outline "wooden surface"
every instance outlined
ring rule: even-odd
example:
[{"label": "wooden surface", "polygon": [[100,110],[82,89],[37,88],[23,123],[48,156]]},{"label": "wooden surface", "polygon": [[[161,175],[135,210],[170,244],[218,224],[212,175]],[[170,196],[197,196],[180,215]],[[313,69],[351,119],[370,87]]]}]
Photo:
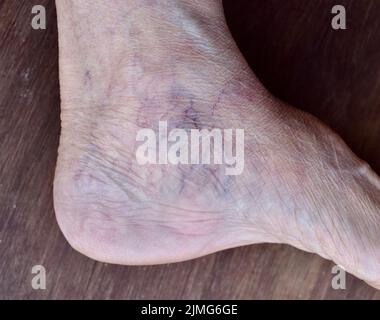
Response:
[{"label": "wooden surface", "polygon": [[[39,0],[38,4],[46,5],[48,16],[48,30],[36,31],[30,28],[32,0],[0,0],[0,299],[102,298],[139,299],[143,298],[164,299],[182,298],[243,299],[283,298],[346,299],[380,299],[380,293],[353,277],[347,276],[347,290],[337,291],[330,288],[332,263],[315,256],[283,245],[258,245],[230,250],[193,261],[170,265],[146,267],[128,267],[107,265],[92,261],[72,250],[62,236],[55,221],[52,203],[52,185],[59,135],[59,98],[57,53],[57,34],[54,1]],[[380,172],[380,31],[380,0],[339,0],[347,7],[349,31],[332,31],[330,9],[336,1],[322,0],[226,0],[226,9],[229,23],[238,42],[253,68],[270,90],[280,98],[314,114],[326,122],[341,134],[353,149]],[[31,286],[31,267],[41,264],[47,269],[47,291],[34,291]]]}]

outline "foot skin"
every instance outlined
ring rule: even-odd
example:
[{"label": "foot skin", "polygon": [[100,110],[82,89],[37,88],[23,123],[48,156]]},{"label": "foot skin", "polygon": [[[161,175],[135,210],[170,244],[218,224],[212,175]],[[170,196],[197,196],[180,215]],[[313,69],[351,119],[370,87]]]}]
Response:
[{"label": "foot skin", "polygon": [[[166,263],[187,260],[232,247],[264,242],[285,243],[330,259],[374,286],[380,288],[380,203],[380,181],[368,166],[353,155],[340,138],[312,117],[277,101],[262,87],[240,54],[226,27],[221,1],[186,1],[116,0],[110,5],[102,0],[82,1],[57,1],[60,48],[60,73],[62,106],[62,129],[55,183],[55,206],[57,219],[66,238],[75,249],[94,259],[110,263],[133,265]],[[226,176],[224,166],[200,165],[139,165],[136,160],[136,134],[142,128],[157,128],[160,119],[168,122],[169,126],[188,129],[240,128],[245,130],[245,170],[240,176]]]}]

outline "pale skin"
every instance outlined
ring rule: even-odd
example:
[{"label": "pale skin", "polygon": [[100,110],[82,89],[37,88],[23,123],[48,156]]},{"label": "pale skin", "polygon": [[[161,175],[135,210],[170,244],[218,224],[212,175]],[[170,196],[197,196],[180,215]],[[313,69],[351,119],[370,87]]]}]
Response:
[{"label": "pale skin", "polygon": [[[140,265],[176,262],[195,258],[232,247],[266,242],[288,244],[332,260],[376,288],[380,288],[380,180],[367,164],[355,156],[338,136],[315,118],[277,100],[260,84],[238,50],[226,25],[221,1],[160,0],[58,0],[57,5],[59,33],[62,130],[54,189],[56,216],[66,238],[75,249],[96,260],[123,265]],[[245,170],[240,176],[226,176],[223,167],[202,165],[175,166],[161,165],[142,166],[137,164],[135,156],[137,130],[143,128],[156,128],[159,120],[166,120],[174,127],[188,128],[241,128],[245,130]]]}]

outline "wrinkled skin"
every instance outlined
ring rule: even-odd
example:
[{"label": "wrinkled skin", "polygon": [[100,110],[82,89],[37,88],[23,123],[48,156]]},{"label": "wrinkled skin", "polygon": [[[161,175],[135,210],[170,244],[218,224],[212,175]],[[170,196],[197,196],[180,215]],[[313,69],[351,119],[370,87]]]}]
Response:
[{"label": "wrinkled skin", "polygon": [[[231,247],[264,242],[285,243],[330,259],[374,286],[380,287],[379,217],[380,186],[379,179],[366,164],[353,154],[339,137],[313,117],[277,101],[260,84],[240,54],[227,28],[221,1],[116,0],[111,3],[99,0],[66,0],[57,2],[60,43],[60,73],[62,106],[62,131],[55,183],[55,206],[58,222],[66,238],[75,249],[94,259],[111,263],[132,265],[165,263],[191,259]],[[135,156],[137,131],[142,128],[156,128],[159,120],[167,120],[172,128],[241,128],[245,130],[245,170],[241,176],[226,176],[222,166],[204,165],[138,165]]]}]

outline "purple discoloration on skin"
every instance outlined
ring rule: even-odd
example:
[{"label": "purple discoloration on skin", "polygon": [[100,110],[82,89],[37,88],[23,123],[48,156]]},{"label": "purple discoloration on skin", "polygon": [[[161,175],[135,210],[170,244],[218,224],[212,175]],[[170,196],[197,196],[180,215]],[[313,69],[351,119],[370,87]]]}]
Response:
[{"label": "purple discoloration on skin", "polygon": [[92,76],[91,71],[87,70],[86,71],[84,76],[85,86],[87,87],[91,86],[92,82]]}]

